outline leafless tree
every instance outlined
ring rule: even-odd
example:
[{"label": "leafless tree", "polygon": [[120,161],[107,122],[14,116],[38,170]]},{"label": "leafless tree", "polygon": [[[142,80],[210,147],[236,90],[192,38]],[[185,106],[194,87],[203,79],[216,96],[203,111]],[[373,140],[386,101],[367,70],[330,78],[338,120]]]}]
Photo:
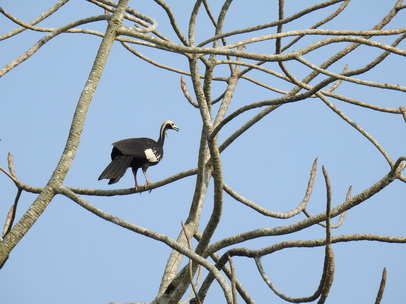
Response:
[{"label": "leafless tree", "polygon": [[[404,65],[405,50],[399,47],[406,37],[406,26],[392,29],[391,24],[406,8],[402,0],[396,1],[393,5],[372,28],[365,30],[326,29],[349,7],[351,0],[327,0],[301,9],[290,15],[286,13],[284,0],[269,4],[277,17],[268,22],[225,31],[226,20],[242,18],[229,11],[236,3],[226,0],[220,6],[205,0],[196,0],[187,18],[177,17],[170,4],[162,0],[152,0],[164,13],[171,26],[163,29],[157,25],[162,22],[128,5],[129,0],[121,0],[117,3],[109,0],[87,0],[100,9],[101,15],[87,17],[56,28],[43,28],[39,23],[58,13],[69,0],[62,0],[31,22],[24,22],[15,15],[1,8],[1,13],[19,27],[0,36],[2,42],[28,31],[44,33],[42,38],[25,52],[0,69],[0,77],[4,77],[60,34],[84,34],[101,37],[100,46],[84,88],[78,101],[64,150],[54,171],[45,187],[37,188],[24,183],[15,173],[12,153],[8,159],[8,169],[0,169],[15,184],[17,194],[6,220],[0,245],[0,261],[3,266],[12,251],[57,195],[65,196],[88,211],[121,227],[162,243],[171,248],[156,297],[150,303],[177,303],[184,301],[203,303],[215,280],[220,285],[227,303],[237,303],[237,298],[249,304],[256,301],[243,285],[234,264],[236,257],[253,259],[266,286],[284,301],[296,303],[317,301],[324,304],[333,283],[335,264],[332,244],[343,242],[368,241],[405,244],[406,238],[369,234],[348,234],[332,236],[331,230],[341,227],[347,211],[366,202],[395,181],[404,186],[406,178],[402,173],[406,157],[393,158],[392,154],[359,124],[351,119],[339,105],[350,105],[363,111],[377,111],[383,115],[392,114],[394,120],[405,120],[404,95],[397,100],[398,107],[391,108],[351,97],[351,91],[358,87],[379,90],[385,100],[387,94],[406,92],[406,86],[382,79],[378,81],[371,80],[370,73],[381,66],[390,57],[395,57]],[[88,110],[109,56],[113,44],[118,44],[139,58],[161,69],[180,75],[180,87],[188,104],[200,114],[202,126],[197,166],[141,188],[110,190],[75,188],[65,186],[64,181],[78,148]],[[225,168],[221,153],[265,117],[290,104],[308,101],[315,100],[325,104],[339,119],[372,144],[371,149],[379,152],[383,162],[387,163],[387,171],[377,181],[353,197],[350,184],[347,196],[338,204],[332,204],[332,188],[327,170],[322,168],[326,191],[325,210],[313,216],[307,209],[316,180],[317,159],[313,162],[303,200],[293,209],[285,212],[275,211],[244,197],[224,179]],[[125,195],[148,191],[179,181],[190,176],[195,176],[195,188],[188,216],[181,224],[177,239],[170,238],[165,231],[156,232],[124,220],[97,207],[92,201],[93,197]],[[317,290],[304,297],[297,298],[286,295],[277,289],[262,263],[263,257],[287,248],[316,247],[325,246],[324,265]],[[224,238],[214,241],[213,236],[222,222],[223,206],[226,194],[238,204],[242,204],[264,217],[289,220],[286,225],[262,228],[240,232],[236,230]],[[325,237],[319,239],[287,240],[271,245],[266,241],[260,249],[249,248],[251,240],[266,240],[274,236],[294,236],[301,231],[315,226],[325,227]],[[239,84],[245,84],[270,97],[258,100],[255,96],[243,103],[232,103]],[[22,192],[38,193],[36,198],[18,221],[14,222],[18,202]],[[354,68],[347,64],[350,56],[362,57],[359,48],[365,53],[373,49],[377,56],[367,62]],[[187,59],[188,68],[184,70],[168,64],[166,59],[167,53]],[[212,25],[204,31],[211,36],[202,42],[195,33],[201,30],[199,20],[203,15]],[[313,25],[297,29],[297,21],[313,16]],[[105,32],[96,31],[89,25],[98,22],[108,23]],[[376,302],[380,304],[386,279],[385,269]],[[202,211],[211,209],[208,223],[201,223]],[[153,60],[147,49],[156,49],[162,56]],[[330,55],[318,58],[320,51],[330,47]],[[287,168],[293,167],[296,160],[285,160]],[[207,196],[210,181],[213,185],[213,194]],[[189,21],[186,29],[179,25],[185,19]],[[330,219],[340,217],[337,223],[330,223]],[[226,133],[226,139],[221,142],[219,136]],[[183,258],[190,260],[185,266],[181,262]],[[192,289],[192,295],[187,299],[187,292]],[[230,134],[223,129],[234,128]]]}]

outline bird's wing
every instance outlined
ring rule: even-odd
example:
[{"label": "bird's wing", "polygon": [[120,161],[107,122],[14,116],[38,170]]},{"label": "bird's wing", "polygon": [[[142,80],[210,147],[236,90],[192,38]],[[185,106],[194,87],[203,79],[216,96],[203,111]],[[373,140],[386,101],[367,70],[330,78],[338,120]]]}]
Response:
[{"label": "bird's wing", "polygon": [[144,159],[146,158],[145,151],[146,150],[156,146],[157,144],[155,141],[149,138],[129,138],[131,139],[126,139],[118,141],[114,143],[113,142],[113,146],[119,150],[123,155],[127,155],[135,157],[135,158]]}]

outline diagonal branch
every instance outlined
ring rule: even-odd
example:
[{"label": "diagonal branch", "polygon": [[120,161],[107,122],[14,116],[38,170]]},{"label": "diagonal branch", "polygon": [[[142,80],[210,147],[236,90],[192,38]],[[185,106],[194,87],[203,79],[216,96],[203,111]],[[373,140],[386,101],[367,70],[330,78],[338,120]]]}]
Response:
[{"label": "diagonal branch", "polygon": [[386,283],[387,273],[386,267],[383,269],[382,276],[379,289],[377,295],[376,299],[375,304],[380,304],[382,299],[385,288]]},{"label": "diagonal branch", "polygon": [[[125,8],[128,4],[128,0],[121,0],[115,13],[112,15],[104,37],[101,43],[91,71],[76,107],[71,126],[64,150],[54,171],[47,184],[35,200],[22,217],[0,243],[0,264],[3,264],[10,252],[34,224],[52,200],[56,193],[56,189],[62,184],[69,169],[78,148],[86,116],[87,111],[98,83],[100,79],[110,51],[117,33],[117,29],[123,18]],[[101,16],[93,17],[83,19],[60,28],[56,31],[48,35],[40,41],[44,43],[66,29],[80,24],[94,20],[105,20],[108,16]],[[22,60],[29,58],[22,56]],[[43,44],[39,43],[37,49]],[[35,47],[31,50],[35,53]],[[10,70],[14,65],[5,71]]]},{"label": "diagonal branch", "polygon": [[26,60],[30,57],[36,52],[46,43],[58,35],[67,31],[67,30],[80,25],[92,22],[104,20],[108,20],[111,16],[103,15],[95,16],[82,19],[73,22],[59,28],[55,30],[41,39],[28,50],[16,59],[5,66],[0,70],[0,77],[1,77],[14,68]]},{"label": "diagonal branch", "polygon": [[[27,24],[28,26],[32,26],[44,20],[50,16],[70,0],[61,0],[39,16]],[[18,34],[22,32],[28,28],[24,26],[22,27],[14,30],[4,35],[0,36],[0,41],[9,38]],[[0,8],[3,13],[4,15],[4,9]]]},{"label": "diagonal branch", "polygon": [[76,203],[92,213],[108,221],[121,227],[139,234],[143,235],[161,242],[189,258],[198,264],[203,266],[213,274],[223,289],[227,303],[232,304],[232,298],[231,291],[226,281],[218,270],[210,263],[205,259],[190,249],[182,245],[173,239],[165,235],[126,221],[120,218],[108,213],[88,202],[72,191],[65,187],[61,186],[59,192],[72,200]]}]

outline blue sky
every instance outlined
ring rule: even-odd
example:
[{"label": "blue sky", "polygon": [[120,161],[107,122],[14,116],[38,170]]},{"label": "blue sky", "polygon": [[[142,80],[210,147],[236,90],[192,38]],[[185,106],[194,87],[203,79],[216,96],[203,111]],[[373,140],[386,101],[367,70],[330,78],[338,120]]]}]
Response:
[{"label": "blue sky", "polygon": [[[156,293],[170,249],[161,244],[102,220],[66,198],[58,196],[51,203],[33,227],[12,252],[8,261],[0,272],[0,302],[14,304],[139,302],[152,300]],[[333,188],[333,205],[341,204],[350,184],[354,195],[369,187],[389,171],[388,163],[370,143],[317,99],[310,99],[279,108],[242,136],[222,154],[225,182],[242,195],[272,210],[285,211],[292,209],[302,200],[313,160],[318,157],[319,165],[314,192],[308,207],[309,213],[316,214],[325,209],[325,189],[320,165],[327,167]],[[89,110],[78,151],[64,184],[73,187],[104,189],[133,187],[133,177],[129,171],[116,186],[96,179],[109,161],[112,142],[129,137],[158,137],[159,126],[165,119],[173,120],[180,128],[180,132],[169,132],[165,145],[165,156],[162,162],[148,171],[151,181],[157,181],[176,173],[196,167],[201,123],[199,112],[187,103],[180,89],[180,75],[151,66],[115,44]],[[43,187],[53,172],[64,146],[75,107],[88,75],[101,38],[82,34],[63,34],[49,42],[28,60],[1,78],[0,167],[7,168],[7,153],[12,151],[18,178],[28,185]],[[395,303],[406,296],[403,284],[406,279],[405,245],[360,242],[334,245],[336,274],[328,303],[374,303],[383,266],[389,270],[383,303]],[[176,238],[189,211],[195,180],[192,176],[147,193],[116,197],[88,197],[89,201],[104,210],[129,221]],[[369,233],[396,236],[405,236],[406,188],[403,182],[396,181],[376,196],[349,212],[342,227],[332,234]],[[274,282],[285,293],[296,297],[313,294],[320,278],[324,248],[285,250],[264,258],[264,264]],[[372,135],[387,151],[394,160],[405,154],[405,121],[398,115],[381,113],[334,101],[339,108]],[[251,229],[284,225],[303,219],[304,215],[285,221],[263,217],[225,195],[223,219],[213,241]],[[369,29],[383,17],[395,1],[376,1],[354,0],[343,15],[323,27],[327,29]],[[276,1],[259,1],[255,2],[233,1],[225,27],[230,30],[266,22],[276,17]],[[258,303],[280,302],[259,278],[253,259],[235,258],[236,270],[243,284]],[[405,104],[404,93],[342,84],[337,93],[378,105],[396,108]],[[40,26],[56,27],[85,16],[102,14],[101,10],[86,2],[73,0]],[[27,31],[20,35],[0,42],[0,65],[4,66],[39,40],[45,34]],[[361,79],[404,84],[405,59],[400,56],[391,56],[382,64]],[[52,5],[54,1],[15,1],[0,1],[4,9],[27,22]],[[260,89],[245,81],[240,81],[229,113],[246,103],[278,97],[276,93]],[[323,228],[314,227],[293,235],[260,239],[240,245],[260,248],[288,239],[316,239],[324,236]],[[152,1],[130,2],[132,7],[158,20],[158,30],[173,38],[164,14]],[[363,66],[380,52],[362,47],[330,69],[339,73],[347,62],[352,69]],[[0,174],[0,222],[5,217],[17,193],[13,183]],[[139,51],[163,63],[187,70],[187,59],[181,56],[140,47]],[[173,9],[185,34],[192,4],[174,3]],[[229,124],[220,135],[220,143],[255,114],[248,112]],[[317,64],[344,46],[337,43],[305,58]],[[288,30],[307,28],[333,8],[286,26]],[[37,196],[24,192],[19,202],[17,220]],[[199,18],[198,42],[213,34],[205,18]],[[209,190],[201,224],[203,228],[212,209],[212,191]],[[0,16],[0,36],[17,26]],[[215,284],[206,301],[214,303],[222,298],[219,287]],[[298,2],[287,1],[286,16],[300,10]],[[287,63],[302,78],[309,71],[296,63]],[[388,28],[405,27],[403,11]],[[214,95],[224,89],[224,84],[214,83]],[[275,81],[259,73],[252,73],[264,81]],[[102,31],[105,23],[90,26]],[[284,90],[290,87],[276,81]],[[248,12],[242,17],[234,17],[241,12]],[[143,176],[139,173],[139,183],[144,182]],[[307,6],[318,1],[306,1]]]}]

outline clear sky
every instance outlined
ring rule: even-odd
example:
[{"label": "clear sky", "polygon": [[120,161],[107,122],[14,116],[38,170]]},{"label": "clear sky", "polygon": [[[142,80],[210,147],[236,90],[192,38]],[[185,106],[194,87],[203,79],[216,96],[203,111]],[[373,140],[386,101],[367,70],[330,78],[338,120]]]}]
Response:
[{"label": "clear sky", "polygon": [[[170,249],[162,244],[102,220],[66,198],[57,196],[29,232],[15,248],[0,273],[0,303],[17,304],[138,302],[151,301],[156,294]],[[371,186],[390,170],[387,162],[373,145],[336,115],[317,98],[283,106],[264,119],[222,153],[225,182],[242,195],[272,210],[287,211],[297,206],[304,196],[312,163],[316,157],[319,162],[315,190],[308,207],[309,213],[316,214],[325,209],[325,188],[320,165],[328,170],[332,185],[334,206],[344,201],[348,187],[352,184],[354,196]],[[180,88],[180,75],[154,67],[131,54],[117,43],[112,51],[88,113],[79,149],[64,184],[72,187],[110,189],[134,187],[132,175],[129,171],[117,185],[109,186],[106,181],[96,180],[110,159],[111,143],[129,137],[149,137],[157,139],[160,125],[165,119],[173,120],[180,128],[179,132],[169,132],[165,145],[165,157],[159,165],[148,170],[151,182],[196,167],[201,123],[199,112],[187,103]],[[0,79],[0,167],[7,168],[7,152],[13,153],[17,176],[23,183],[39,187],[44,186],[53,172],[64,147],[75,107],[89,73],[101,39],[95,36],[80,34],[64,34],[50,41],[28,60]],[[383,303],[397,303],[406,297],[404,286],[406,279],[406,245],[355,242],[335,244],[336,274],[328,303],[374,303],[383,267],[387,267],[388,279]],[[196,179],[192,176],[146,193],[117,197],[86,197],[91,203],[123,219],[176,238],[189,211]],[[404,183],[396,181],[380,193],[348,213],[344,224],[332,234],[368,233],[392,236],[405,236],[406,188]],[[264,263],[269,275],[283,293],[296,297],[310,295],[315,291],[321,275],[324,248],[285,250],[266,257]],[[369,110],[334,101],[339,108],[374,137],[394,160],[406,154],[405,123],[401,116]],[[304,219],[304,215],[284,221],[261,216],[225,195],[223,220],[212,240],[261,227],[274,227]],[[370,29],[384,17],[396,1],[353,0],[345,12],[322,29]],[[236,1],[231,6],[224,30],[231,30],[271,21],[277,17],[277,1]],[[281,303],[259,277],[253,259],[235,258],[236,270],[243,284],[257,303]],[[336,93],[385,107],[397,108],[405,103],[405,93],[343,84]],[[104,13],[101,9],[85,1],[72,0],[50,19],[38,24],[43,27],[58,27],[79,18]],[[382,64],[361,79],[405,85],[405,57],[392,55]],[[0,42],[0,67],[4,66],[43,37],[44,33],[26,31],[20,35]],[[2,1],[0,6],[27,23],[49,7],[56,1]],[[229,112],[247,103],[279,97],[275,94],[241,80]],[[162,10],[152,1],[130,1],[131,7],[158,20],[158,30],[175,40]],[[313,227],[294,235],[266,238],[240,245],[260,248],[288,239],[319,239],[326,233],[321,227]],[[348,62],[350,69],[363,66],[382,51],[362,47],[344,61],[331,67],[332,72],[340,72]],[[0,223],[4,220],[17,192],[14,185],[4,174],[0,174]],[[187,70],[186,57],[143,47],[136,48],[144,54],[164,64]],[[171,3],[183,32],[187,34],[187,24],[193,3]],[[338,6],[288,25],[285,30],[306,29]],[[306,57],[317,65],[345,45],[335,44]],[[254,115],[251,111],[224,128],[220,142]],[[320,1],[286,1],[286,15],[291,15],[306,6]],[[197,41],[203,41],[213,33],[205,18],[199,18]],[[17,221],[37,195],[23,192],[18,206]],[[224,300],[216,283],[206,303],[219,303]],[[201,229],[212,211],[212,189],[207,196]],[[0,14],[0,35],[17,27]],[[287,63],[300,79],[310,71],[297,63]],[[388,28],[405,28],[405,15],[402,11]],[[284,90],[290,88],[267,75],[252,73],[264,81],[273,81]],[[224,84],[214,83],[214,95],[224,89]],[[100,22],[90,28],[104,31],[105,22]],[[260,47],[273,49],[273,41]],[[260,34],[275,33],[272,28]],[[139,171],[139,183],[145,182]],[[397,47],[406,49],[404,41]],[[377,41],[390,42],[386,37]]]}]

